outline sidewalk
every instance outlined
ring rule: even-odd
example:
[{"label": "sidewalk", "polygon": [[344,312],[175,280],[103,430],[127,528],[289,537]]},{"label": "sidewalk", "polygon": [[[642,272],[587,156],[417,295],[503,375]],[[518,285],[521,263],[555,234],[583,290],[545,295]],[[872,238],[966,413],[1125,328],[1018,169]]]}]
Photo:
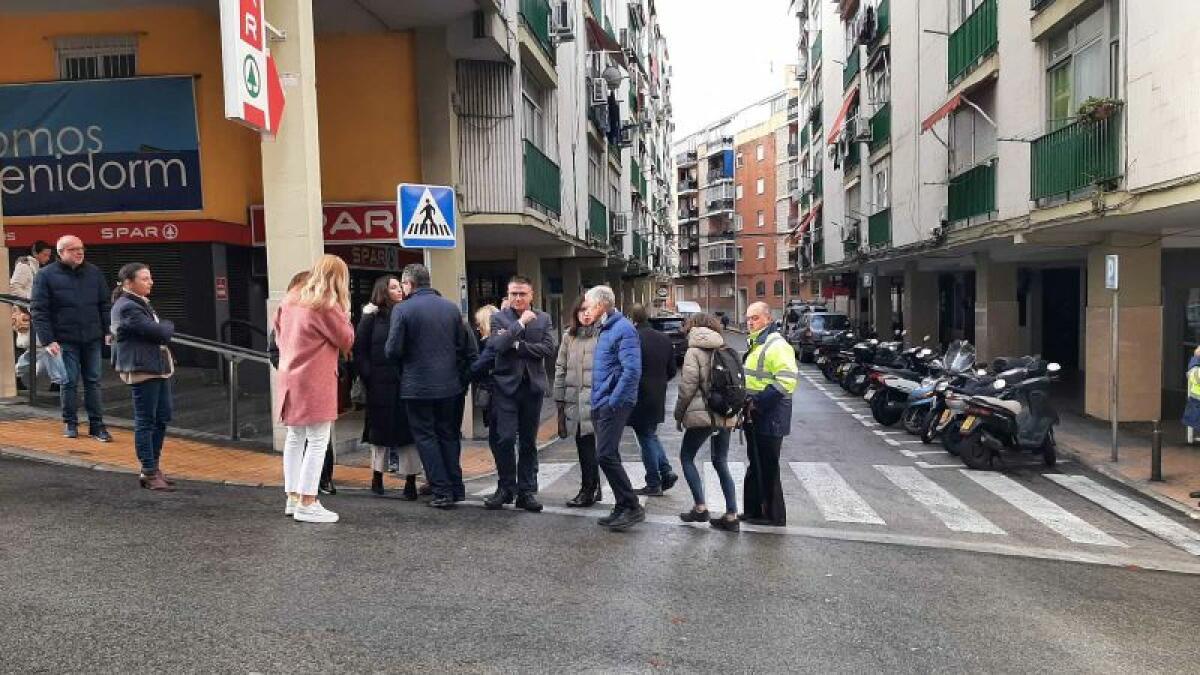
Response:
[{"label": "sidewalk", "polygon": [[1148,497],[1197,519],[1200,515],[1196,500],[1188,497],[1189,492],[1200,490],[1200,444],[1189,447],[1183,439],[1182,427],[1177,420],[1163,421],[1164,436],[1162,446],[1162,482],[1150,482],[1151,458],[1151,437],[1149,424],[1123,423],[1118,433],[1118,463],[1111,462],[1111,430],[1107,422],[1065,413],[1055,433],[1061,452],[1113,479],[1137,490]]},{"label": "sidewalk", "polygon": [[[62,436],[62,426],[54,411],[11,403],[0,406],[0,454],[59,464],[134,474],[139,472],[130,424],[127,420],[108,419],[114,442],[105,444],[83,436],[77,439],[67,439]],[[222,442],[200,435],[172,429],[168,435],[162,459],[162,469],[169,477],[213,483],[256,486],[279,486],[283,485],[281,456],[277,453],[246,447],[230,442]],[[463,441],[462,464],[464,479],[469,480],[495,473],[494,461],[486,441]],[[337,486],[366,488],[370,484],[371,470],[361,461],[363,453],[350,453],[345,464],[341,457],[334,475]],[[539,427],[539,444],[556,437],[556,417],[552,416]],[[388,473],[384,481],[389,487],[400,488],[403,481]]]}]

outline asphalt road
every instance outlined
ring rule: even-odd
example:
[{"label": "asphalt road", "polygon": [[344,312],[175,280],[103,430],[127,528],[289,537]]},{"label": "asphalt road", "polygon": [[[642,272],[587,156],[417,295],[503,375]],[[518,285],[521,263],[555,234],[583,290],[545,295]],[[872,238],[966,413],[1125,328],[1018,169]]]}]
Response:
[{"label": "asphalt road", "polygon": [[[0,672],[415,672],[878,672],[1195,672],[1200,659],[1200,566],[1195,556],[1049,479],[1041,468],[1020,469],[1004,476],[1041,500],[994,482],[990,491],[957,468],[923,468],[804,380],[797,396],[796,433],[786,446],[785,460],[809,467],[785,472],[789,529],[731,534],[679,523],[674,514],[691,504],[683,481],[663,498],[647,498],[651,521],[630,532],[615,535],[594,525],[593,516],[555,507],[542,514],[485,511],[476,504],[445,513],[414,504],[347,492],[325,500],[344,520],[333,526],[300,525],[282,517],[283,497],[273,490],[186,484],[174,495],[150,495],[128,476],[0,458]],[[572,445],[562,441],[544,451],[542,500],[553,507],[579,486]],[[676,468],[678,441],[664,427],[664,440]],[[1115,491],[1077,467],[1063,465],[1061,475],[1081,475]],[[846,517],[863,518],[862,503],[882,522],[847,522]],[[468,487],[472,493],[491,487],[484,479]],[[985,521],[1004,533],[978,532]],[[627,460],[637,461],[630,433]]]}]

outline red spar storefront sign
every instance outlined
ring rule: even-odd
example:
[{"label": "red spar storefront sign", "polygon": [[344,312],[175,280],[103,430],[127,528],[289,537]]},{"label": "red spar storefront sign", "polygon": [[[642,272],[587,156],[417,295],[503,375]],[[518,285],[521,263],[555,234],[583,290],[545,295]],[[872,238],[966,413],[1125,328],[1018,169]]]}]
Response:
[{"label": "red spar storefront sign", "polygon": [[[323,206],[323,222],[324,242],[329,243],[399,243],[396,221],[396,207],[394,202],[374,202],[372,203],[328,203]],[[262,205],[255,205],[250,208],[250,217],[254,246],[261,246],[265,245],[265,214]]]},{"label": "red spar storefront sign", "polygon": [[214,220],[178,220],[172,221],[117,222],[20,225],[8,223],[4,228],[6,246],[12,248],[30,247],[37,239],[53,243],[60,237],[69,234],[77,236],[87,245],[126,244],[161,244],[215,242],[244,246],[250,245],[250,230],[241,224]]}]

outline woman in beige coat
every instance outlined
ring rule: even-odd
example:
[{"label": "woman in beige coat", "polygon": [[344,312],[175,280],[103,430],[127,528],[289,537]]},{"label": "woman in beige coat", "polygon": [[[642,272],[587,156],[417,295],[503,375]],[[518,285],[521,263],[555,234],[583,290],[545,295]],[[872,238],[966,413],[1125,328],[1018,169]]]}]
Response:
[{"label": "woman in beige coat", "polygon": [[583,295],[573,308],[569,326],[560,345],[556,364],[553,393],[558,409],[559,436],[565,438],[574,434],[582,473],[582,484],[579,493],[566,504],[570,507],[590,507],[602,499],[595,435],[592,422],[591,399],[592,374],[597,332],[590,314],[583,309]]},{"label": "woman in beige coat", "polygon": [[[710,411],[705,400],[704,390],[709,386],[713,351],[725,345],[719,321],[705,313],[696,313],[688,319],[684,327],[689,347],[685,356],[678,387],[678,395],[674,415],[677,422],[684,431],[681,447],[681,462],[685,478],[692,493],[695,505],[691,511],[679,515],[684,522],[708,522],[715,528],[730,531],[739,531],[740,527],[737,515],[736,487],[727,463],[731,431],[736,425],[736,417],[726,418],[718,417]],[[710,442],[712,463],[718,475],[726,503],[726,513],[720,518],[711,518],[706,505],[703,481],[695,465],[695,456],[708,438]]]}]

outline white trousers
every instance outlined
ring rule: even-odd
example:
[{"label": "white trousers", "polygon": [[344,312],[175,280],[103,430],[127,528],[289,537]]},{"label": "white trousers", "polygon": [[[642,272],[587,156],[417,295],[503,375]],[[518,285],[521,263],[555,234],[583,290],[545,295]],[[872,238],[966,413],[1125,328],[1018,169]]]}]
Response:
[{"label": "white trousers", "polygon": [[[406,476],[422,473],[422,466],[415,445],[408,445],[399,447],[399,466],[398,475]],[[388,455],[390,448],[383,446],[371,445],[371,462],[372,470],[378,472],[386,472]]]},{"label": "white trousers", "polygon": [[288,426],[284,447],[283,456],[285,491],[290,494],[297,493],[306,496],[316,496],[332,427],[332,421],[305,426]]}]

